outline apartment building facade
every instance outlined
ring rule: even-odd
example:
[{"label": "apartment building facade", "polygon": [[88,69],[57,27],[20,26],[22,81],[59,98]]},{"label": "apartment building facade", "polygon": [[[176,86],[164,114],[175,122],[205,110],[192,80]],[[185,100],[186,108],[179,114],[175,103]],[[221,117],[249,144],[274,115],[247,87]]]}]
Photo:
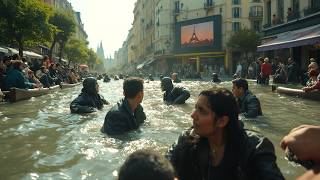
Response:
[{"label": "apartment building facade", "polygon": [[258,51],[260,51],[272,59],[276,57],[285,62],[288,57],[292,57],[300,67],[304,71],[309,63],[309,58],[315,58],[319,64],[320,54],[320,0],[264,0],[264,20],[262,44],[258,47]]}]

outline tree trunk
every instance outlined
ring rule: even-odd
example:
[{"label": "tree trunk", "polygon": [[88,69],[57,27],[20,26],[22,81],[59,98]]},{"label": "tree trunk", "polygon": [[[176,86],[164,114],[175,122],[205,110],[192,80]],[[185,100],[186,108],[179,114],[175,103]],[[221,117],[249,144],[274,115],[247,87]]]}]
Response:
[{"label": "tree trunk", "polygon": [[49,57],[52,61],[53,55],[53,50],[55,45],[57,41],[57,36],[56,34],[51,45],[49,53]]},{"label": "tree trunk", "polygon": [[24,51],[23,43],[21,39],[17,40],[18,41],[19,51],[20,60],[23,56],[23,49]]},{"label": "tree trunk", "polygon": [[60,44],[59,51],[59,61],[61,64],[63,52],[64,47],[64,43],[58,43]]}]

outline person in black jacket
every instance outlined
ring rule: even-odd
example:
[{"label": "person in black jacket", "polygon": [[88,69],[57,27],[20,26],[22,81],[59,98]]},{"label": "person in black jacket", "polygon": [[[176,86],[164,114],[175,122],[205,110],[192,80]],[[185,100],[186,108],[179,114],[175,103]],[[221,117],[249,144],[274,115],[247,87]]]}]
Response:
[{"label": "person in black jacket", "polygon": [[221,83],[221,80],[219,78],[217,73],[212,73],[212,82],[215,83]]},{"label": "person in black jacket", "polygon": [[120,100],[117,104],[112,107],[106,115],[104,123],[101,132],[105,133],[109,135],[118,135],[133,130],[138,129],[141,124],[145,122],[146,116],[140,103],[142,102],[144,94],[143,89],[143,80],[140,78],[126,78],[123,83],[124,99]]},{"label": "person in black jacket", "polygon": [[181,79],[178,78],[178,73],[172,73],[171,77],[173,82],[176,83],[181,83]]},{"label": "person in black jacket", "polygon": [[161,85],[162,91],[165,91],[163,98],[164,101],[170,104],[183,104],[190,96],[190,95],[189,91],[182,87],[174,87],[172,82],[171,78],[167,77],[165,77],[161,79]]},{"label": "person in black jacket", "polygon": [[177,143],[172,146],[167,155],[167,157],[171,162],[175,169],[179,180],[211,180],[215,179],[220,180],[282,180],[284,179],[276,163],[276,157],[273,144],[266,138],[256,132],[245,130],[238,118],[238,108],[236,100],[230,91],[224,88],[208,89],[201,92],[196,103],[195,108],[191,115],[193,122],[193,127],[182,134],[179,138]]},{"label": "person in black jacket", "polygon": [[259,99],[253,94],[249,91],[248,86],[248,82],[244,79],[236,79],[232,81],[233,84],[232,91],[237,100],[240,111],[245,117],[250,118],[254,118],[258,116],[262,115],[262,111]]},{"label": "person in black jacket", "polygon": [[99,94],[99,86],[96,79],[92,77],[87,77],[83,82],[83,86],[82,91],[78,97],[72,101],[70,105],[70,109],[72,113],[88,113],[95,112],[97,108],[98,109],[102,109],[104,104],[109,104],[103,97],[103,96]]},{"label": "person in black jacket", "polygon": [[292,58],[288,58],[287,74],[288,75],[287,80],[288,83],[297,83],[298,81],[298,71],[299,71],[298,67],[296,63]]}]

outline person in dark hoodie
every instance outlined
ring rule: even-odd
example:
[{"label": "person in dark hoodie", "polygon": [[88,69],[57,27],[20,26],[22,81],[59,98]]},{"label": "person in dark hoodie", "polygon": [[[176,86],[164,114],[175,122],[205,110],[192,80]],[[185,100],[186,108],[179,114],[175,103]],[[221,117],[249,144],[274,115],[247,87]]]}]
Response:
[{"label": "person in dark hoodie", "polygon": [[171,78],[167,77],[165,77],[161,79],[161,87],[162,91],[165,91],[163,98],[164,101],[170,104],[183,104],[190,96],[190,95],[189,91],[182,87],[174,87],[172,82]]},{"label": "person in dark hoodie", "polygon": [[141,105],[144,96],[143,87],[143,81],[141,78],[137,78],[131,77],[124,80],[123,86],[123,90],[124,98],[120,100],[117,104],[112,107],[106,115],[104,123],[102,129],[101,127],[101,132],[110,135],[119,135],[132,130],[138,129],[141,124],[145,122],[146,116]]},{"label": "person in dark hoodie", "polygon": [[104,104],[109,104],[99,93],[99,86],[96,79],[92,77],[87,77],[83,82],[83,87],[80,94],[76,99],[72,101],[70,105],[70,109],[72,113],[88,113],[95,112],[97,108],[98,109],[102,109]]},{"label": "person in dark hoodie", "polygon": [[220,83],[221,81],[219,78],[217,73],[212,73],[212,82],[215,83]]}]

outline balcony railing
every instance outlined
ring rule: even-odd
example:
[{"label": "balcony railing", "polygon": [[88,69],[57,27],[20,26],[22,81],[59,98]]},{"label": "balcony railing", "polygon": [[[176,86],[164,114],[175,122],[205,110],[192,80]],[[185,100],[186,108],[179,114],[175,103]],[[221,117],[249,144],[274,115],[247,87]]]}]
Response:
[{"label": "balcony railing", "polygon": [[287,16],[287,20],[288,22],[291,21],[295,20],[299,18],[300,18],[300,14],[297,12],[295,13],[291,14],[293,15]]},{"label": "balcony railing", "polygon": [[304,10],[304,16],[309,16],[307,15],[313,14],[319,12],[320,12],[320,4],[318,4],[312,7],[309,7],[305,9]]},{"label": "balcony railing", "polygon": [[262,28],[266,29],[270,27],[271,27],[271,23],[268,23],[262,26],[264,27]]},{"label": "balcony railing", "polygon": [[208,3],[204,3],[204,9],[208,9],[213,7],[215,5],[214,2],[210,2]]},{"label": "balcony railing", "polygon": [[251,11],[253,12],[249,12],[249,17],[252,18],[263,18],[263,12],[261,11]]}]

